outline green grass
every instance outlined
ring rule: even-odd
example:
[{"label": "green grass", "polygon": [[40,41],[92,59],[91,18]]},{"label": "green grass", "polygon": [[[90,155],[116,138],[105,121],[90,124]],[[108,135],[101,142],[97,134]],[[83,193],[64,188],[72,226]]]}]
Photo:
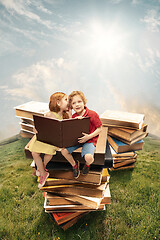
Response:
[{"label": "green grass", "polygon": [[0,217],[0,239],[5,240],[41,239],[54,240],[59,239],[68,240],[73,239],[78,240],[83,239],[87,240],[91,239],[95,240],[100,239],[122,239],[141,239],[160,239],[159,228],[160,224],[159,213],[159,180],[160,158],[160,141],[149,137],[145,141],[145,145],[143,150],[138,152],[138,158],[134,170],[128,170],[111,172],[110,184],[111,198],[111,205],[106,205],[106,211],[98,212],[92,212],[82,218],[72,227],[64,232],[61,228],[51,221],[48,214],[44,212],[43,207],[44,198],[41,191],[38,190],[37,185],[36,178],[32,176],[32,170],[30,166],[31,161],[26,159],[23,150],[28,140],[20,137],[1,144],[0,145]]}]

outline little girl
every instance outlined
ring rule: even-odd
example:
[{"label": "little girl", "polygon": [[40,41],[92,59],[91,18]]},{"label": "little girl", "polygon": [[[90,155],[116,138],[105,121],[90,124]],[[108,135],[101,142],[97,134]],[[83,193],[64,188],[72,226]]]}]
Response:
[{"label": "little girl", "polygon": [[[32,153],[33,158],[37,166],[36,176],[40,176],[40,180],[38,186],[39,188],[43,187],[45,183],[47,178],[48,178],[49,174],[46,168],[45,168],[47,164],[52,158],[52,156],[56,154],[57,147],[54,146],[49,144],[38,141],[35,134],[31,140],[28,145],[29,145],[29,149]],[[52,94],[50,98],[49,107],[50,111],[44,115],[47,117],[52,118],[62,119],[65,118],[69,118],[69,116],[66,111],[68,111],[68,104],[67,95],[61,92],[57,92],[53,94]],[[44,162],[43,164],[42,159],[40,156],[41,153],[44,153]]]}]

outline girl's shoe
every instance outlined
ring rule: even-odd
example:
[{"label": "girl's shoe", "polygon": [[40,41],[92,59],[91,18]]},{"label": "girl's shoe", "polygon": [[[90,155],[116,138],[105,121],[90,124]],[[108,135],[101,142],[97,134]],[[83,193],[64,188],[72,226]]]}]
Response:
[{"label": "girl's shoe", "polygon": [[39,185],[38,183],[38,188],[42,188],[45,184],[46,181],[49,176],[49,173],[47,172],[46,171],[44,176],[40,176]]}]

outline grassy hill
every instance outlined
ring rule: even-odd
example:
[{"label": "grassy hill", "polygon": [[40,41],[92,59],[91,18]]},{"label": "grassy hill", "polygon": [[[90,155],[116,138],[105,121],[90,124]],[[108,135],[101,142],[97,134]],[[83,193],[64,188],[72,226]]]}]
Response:
[{"label": "grassy hill", "polygon": [[138,152],[138,158],[134,170],[128,170],[113,172],[110,173],[111,177],[110,181],[111,199],[111,205],[106,205],[106,211],[100,212],[93,212],[85,216],[76,224],[65,232],[56,225],[43,210],[43,205],[44,199],[37,186],[36,178],[32,174],[32,170],[30,166],[31,161],[26,159],[23,150],[28,140],[16,136],[12,138],[0,143],[0,221],[0,239],[6,240],[27,239],[33,240],[36,239],[55,240],[60,239],[64,240],[73,239],[78,240],[83,239],[87,240],[108,239],[148,239],[160,239],[159,230],[160,223],[159,218],[159,180],[160,158],[160,140],[152,137],[147,137],[145,141],[145,145],[143,150]]}]

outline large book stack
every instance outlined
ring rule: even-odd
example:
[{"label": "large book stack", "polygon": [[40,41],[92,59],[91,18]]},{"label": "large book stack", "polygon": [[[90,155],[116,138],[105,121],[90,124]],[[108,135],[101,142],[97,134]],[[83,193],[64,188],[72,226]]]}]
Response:
[{"label": "large book stack", "polygon": [[142,150],[144,143],[143,139],[147,136],[147,126],[144,122],[144,115],[142,114],[126,112],[119,111],[115,111],[107,110],[101,116],[102,125],[108,127],[108,137],[109,146],[113,159],[113,167],[109,168],[111,170],[120,170],[124,169],[133,168],[137,158],[137,153],[135,153],[135,151]]},{"label": "large book stack", "polygon": [[109,175],[107,169],[103,169],[102,171],[91,170],[87,176],[80,175],[79,179],[74,179],[70,170],[60,170],[62,171],[53,170],[51,175],[51,171],[50,176],[47,180],[45,185],[40,189],[45,192],[45,197],[44,206],[45,212],[49,214],[54,221],[61,227],[65,230],[70,227],[74,224],[83,216],[88,213],[92,211],[100,211],[105,210],[105,204],[111,204],[111,199],[109,185]]},{"label": "large book stack", "polygon": [[31,101],[26,103],[15,107],[16,113],[16,118],[17,116],[20,120],[19,125],[20,123],[20,135],[24,138],[32,138],[34,134],[34,130],[33,132],[34,126],[33,115],[44,116],[45,113],[49,111],[49,108],[47,103],[41,102]]}]

